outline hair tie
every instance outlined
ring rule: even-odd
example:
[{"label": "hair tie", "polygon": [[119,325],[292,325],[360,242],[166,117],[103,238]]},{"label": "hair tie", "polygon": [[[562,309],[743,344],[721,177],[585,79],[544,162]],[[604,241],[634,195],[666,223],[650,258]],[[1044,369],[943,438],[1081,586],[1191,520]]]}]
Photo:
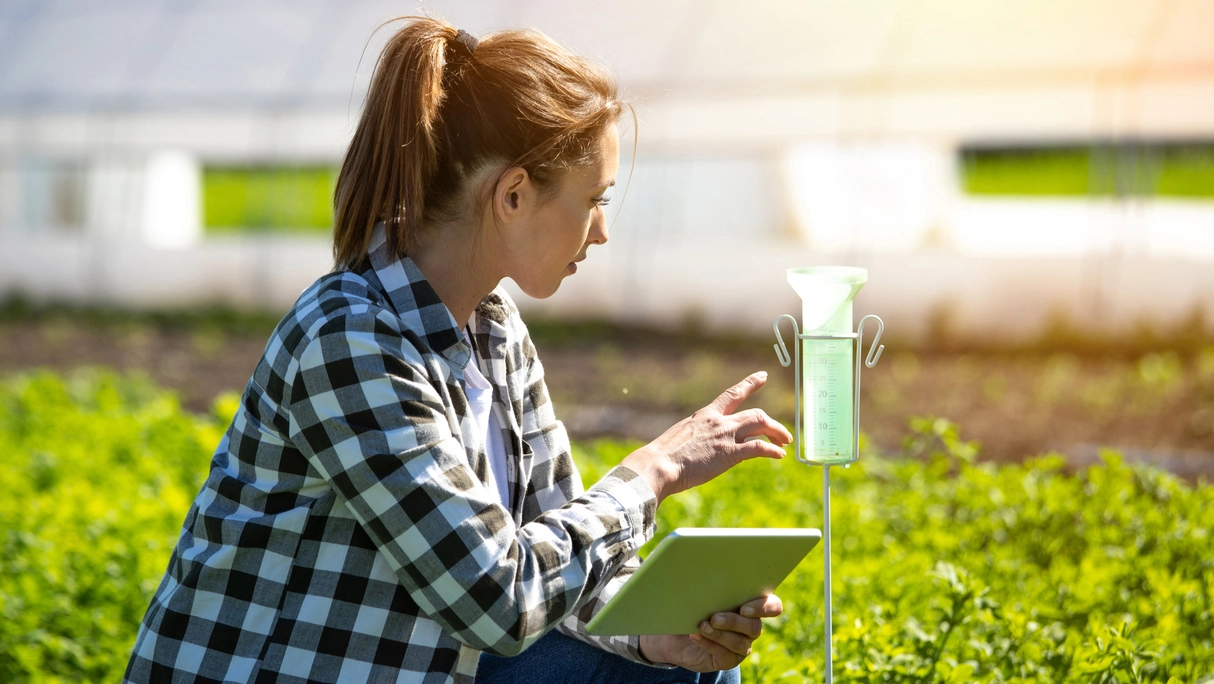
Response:
[{"label": "hair tie", "polygon": [[455,65],[463,64],[470,61],[478,46],[479,42],[477,38],[464,30],[459,29],[453,41],[448,41],[447,45],[449,49],[446,56],[448,63]]}]

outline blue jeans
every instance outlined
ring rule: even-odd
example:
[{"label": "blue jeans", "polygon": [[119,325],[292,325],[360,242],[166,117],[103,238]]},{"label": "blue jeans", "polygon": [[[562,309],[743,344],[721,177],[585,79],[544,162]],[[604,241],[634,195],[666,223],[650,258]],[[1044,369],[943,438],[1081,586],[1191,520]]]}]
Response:
[{"label": "blue jeans", "polygon": [[552,630],[518,656],[510,658],[481,654],[476,680],[477,684],[741,684],[740,669],[708,673],[697,673],[682,668],[660,669],[634,662],[564,635],[556,630]]}]

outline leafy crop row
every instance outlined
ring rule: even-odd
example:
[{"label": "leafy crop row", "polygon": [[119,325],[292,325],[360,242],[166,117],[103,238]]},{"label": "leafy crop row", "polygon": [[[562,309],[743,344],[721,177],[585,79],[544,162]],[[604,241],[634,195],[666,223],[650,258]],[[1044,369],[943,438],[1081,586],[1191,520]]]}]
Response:
[{"label": "leafy crop row", "polygon": [[[888,460],[868,453],[853,468],[833,470],[836,681],[844,682],[1081,682],[1198,681],[1214,670],[1214,562],[1209,535],[1214,523],[1214,487],[1188,485],[1160,471],[1123,465],[1116,456],[1075,475],[1066,473],[1061,457],[1047,456],[1011,466],[974,462],[975,446],[962,440],[948,421],[916,421],[902,458]],[[0,682],[113,681],[120,678],[137,626],[233,406],[231,397],[217,403],[214,416],[197,416],[183,411],[172,396],[136,378],[94,371],[65,377],[44,372],[0,381],[0,651]],[[682,526],[821,526],[821,471],[789,462],[749,462],[706,486],[667,500],[660,512],[660,533]],[[757,683],[822,679],[822,556],[816,550],[780,589],[787,613],[770,624],[745,667],[745,680]],[[585,479],[590,482],[628,452],[630,444],[598,442],[575,448]]]},{"label": "leafy crop row", "polygon": [[45,372],[0,383],[0,516],[0,682],[76,680],[109,681],[120,679],[138,624],[164,569],[187,509],[206,474],[207,461],[225,426],[183,412],[173,397],[147,383],[101,372],[77,374],[67,379]]},{"label": "leafy crop row", "polygon": [[[975,463],[976,445],[962,440],[948,420],[913,420],[902,459],[885,459],[869,453],[849,469],[832,468],[832,490],[835,677],[840,682],[1195,682],[1214,672],[1214,561],[1209,534],[1214,526],[1214,489],[1203,483],[1195,488],[1160,470],[1125,465],[1115,453],[1106,453],[1101,464],[1070,475],[1060,455],[1046,455],[1018,464]],[[771,527],[822,526],[822,471],[790,461],[746,463],[711,483],[668,500],[659,511],[659,537],[678,526]],[[818,548],[778,590],[787,612],[770,625],[744,669],[746,681],[779,682],[821,681],[823,664],[823,556]],[[628,452],[628,446],[600,441],[580,453],[586,478],[600,472]]]}]

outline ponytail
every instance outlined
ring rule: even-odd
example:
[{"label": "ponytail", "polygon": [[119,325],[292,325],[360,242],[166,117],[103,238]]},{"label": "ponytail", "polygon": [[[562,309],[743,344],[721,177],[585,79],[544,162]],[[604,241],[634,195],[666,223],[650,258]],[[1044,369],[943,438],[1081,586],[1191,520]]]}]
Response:
[{"label": "ponytail", "polygon": [[374,225],[382,220],[386,223],[388,246],[392,253],[407,253],[422,221],[425,188],[436,167],[435,121],[443,94],[441,87],[445,42],[456,33],[434,21],[417,21],[405,26],[390,39],[378,60],[363,112],[340,171],[336,183],[334,252],[339,267],[356,268],[366,255]]},{"label": "ponytail", "polygon": [[361,116],[338,176],[334,200],[335,212],[334,253],[337,268],[358,269],[364,266],[373,229],[381,220],[385,223],[388,249],[396,259],[411,253],[424,223],[458,214],[469,178],[489,162],[524,167],[540,188],[552,185],[563,170],[590,162],[598,136],[617,119],[622,108],[614,81],[600,68],[571,53],[536,31],[505,31],[493,33],[479,41],[438,19],[408,16],[407,23],[392,36],[378,59]]}]

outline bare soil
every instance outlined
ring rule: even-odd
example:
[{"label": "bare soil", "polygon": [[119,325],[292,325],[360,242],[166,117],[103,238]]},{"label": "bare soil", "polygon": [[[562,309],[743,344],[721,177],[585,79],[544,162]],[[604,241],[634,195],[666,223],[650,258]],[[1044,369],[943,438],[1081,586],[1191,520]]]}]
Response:
[{"label": "bare soil", "polygon": [[[911,417],[944,417],[958,424],[963,438],[980,442],[981,458],[1010,461],[1050,451],[1065,452],[1077,465],[1093,461],[1102,447],[1119,448],[1129,459],[1155,462],[1188,477],[1214,473],[1214,344],[1204,349],[1086,356],[1063,352],[999,353],[914,351],[890,347],[875,368],[864,370],[861,397],[862,429],[880,450],[891,452],[901,449]],[[754,370],[768,370],[772,379],[750,402],[791,425],[794,413],[792,370],[781,368],[768,342],[749,340],[700,339],[602,326],[568,331],[551,323],[533,328],[557,411],[575,438],[607,436],[648,440],[714,398],[721,391]],[[141,372],[177,393],[185,407],[205,412],[219,393],[242,390],[262,352],[270,330],[231,330],[208,325],[162,326],[135,319],[95,324],[57,315],[50,318],[0,321],[0,375],[44,367],[63,371],[84,366],[105,366],[127,372]]]}]

